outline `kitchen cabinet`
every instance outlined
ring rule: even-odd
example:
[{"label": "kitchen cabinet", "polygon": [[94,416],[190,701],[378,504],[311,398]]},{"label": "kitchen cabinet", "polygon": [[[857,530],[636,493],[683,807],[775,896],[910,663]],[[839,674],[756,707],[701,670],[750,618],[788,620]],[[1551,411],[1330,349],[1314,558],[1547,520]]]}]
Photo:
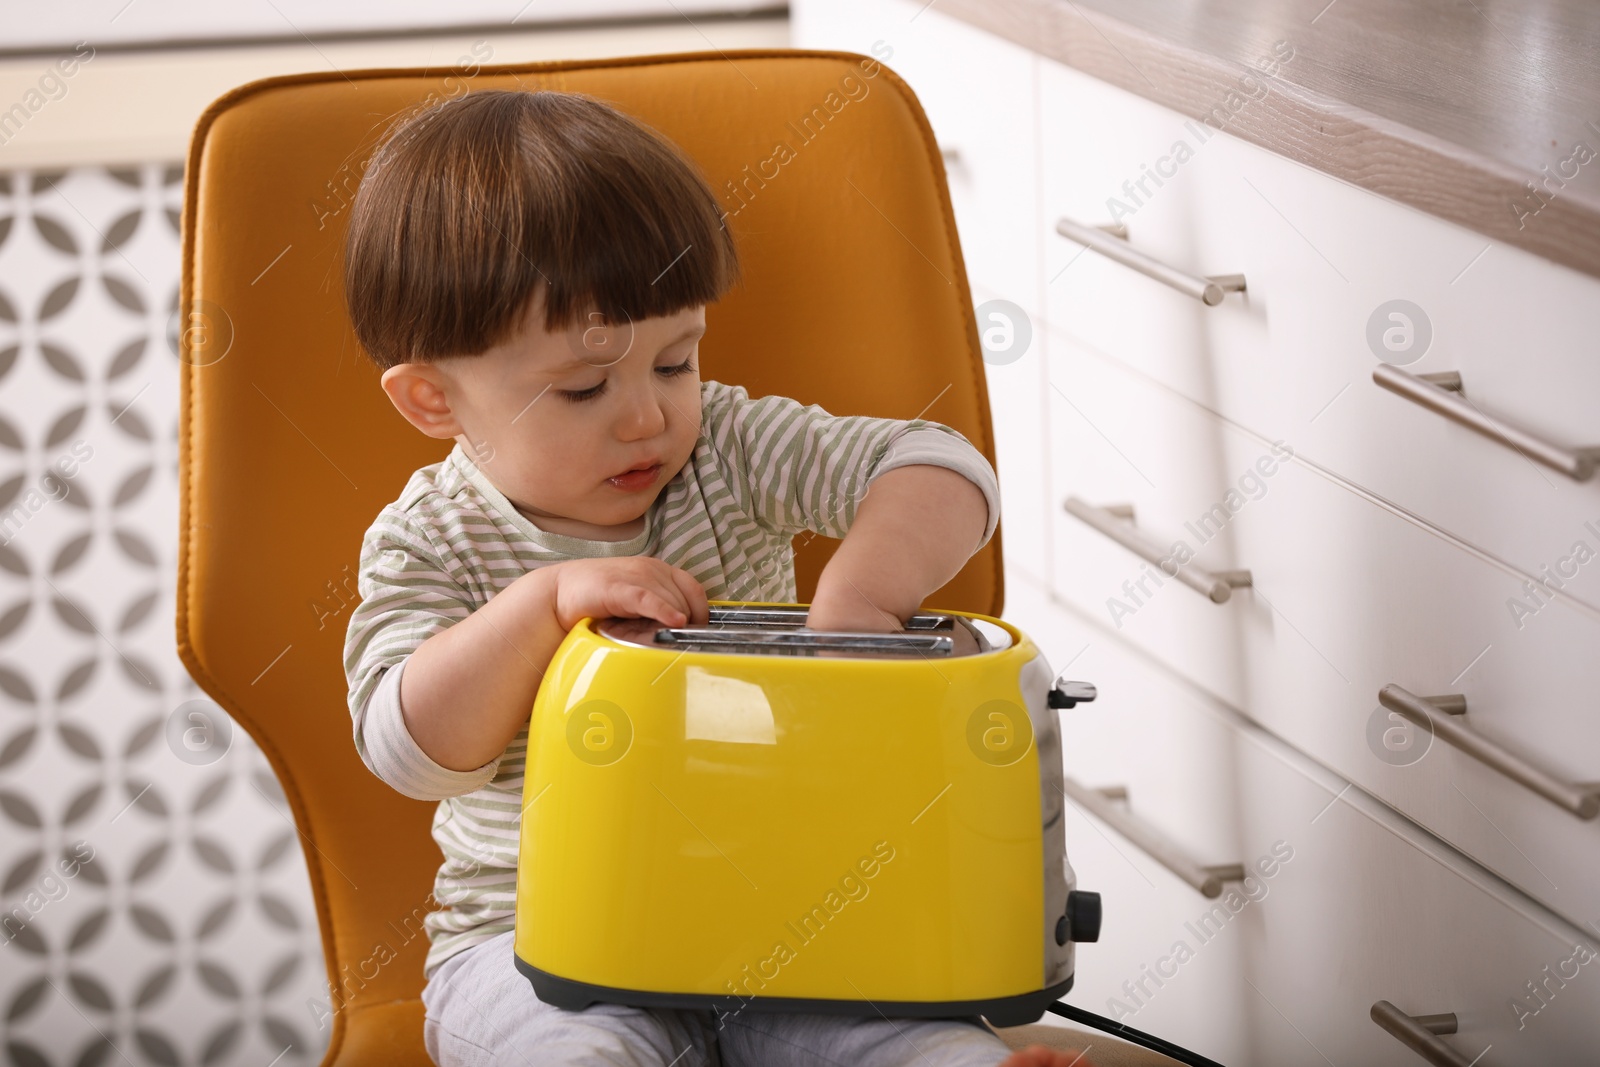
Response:
[{"label": "kitchen cabinet", "polygon": [[[1350,183],[1212,124],[1086,72],[1111,63],[1102,50],[1076,61],[1040,23],[1039,53],[1016,31],[1008,41],[926,4],[803,0],[794,6],[795,45],[875,53],[917,93],[941,149],[975,305],[1005,298],[1026,313],[1033,340],[1026,358],[987,364],[1006,532],[1007,615],[1042,643],[1054,666],[1101,685],[1102,700],[1063,713],[1069,852],[1083,888],[1107,892],[1103,942],[1080,951],[1072,1001],[1170,1038],[1230,1064],[1479,1062],[1502,1064],[1583,1063],[1600,1044],[1599,984],[1584,980],[1600,945],[1600,731],[1595,715],[1600,666],[1600,364],[1586,355],[1600,326],[1600,276],[1471,229],[1459,205],[1404,204]],[[1242,876],[1282,841],[1295,853],[1215,938],[1178,963],[1172,947],[1214,902],[1193,885],[1195,870]],[[1431,1062],[1373,1020],[1453,1014]],[[1182,878],[1139,847],[1140,824],[1191,860]],[[1283,112],[1268,78],[1250,121]],[[1295,42],[1255,41],[1285,62]]]},{"label": "kitchen cabinet", "polygon": [[1106,913],[1099,943],[1079,947],[1072,1002],[1231,1064],[1360,1063],[1408,1067],[1419,1059],[1370,1018],[1373,1004],[1385,1000],[1410,1015],[1454,1014],[1458,1031],[1441,1039],[1469,1062],[1492,1047],[1484,1063],[1577,1063],[1574,1053],[1591,1046],[1600,985],[1583,980],[1594,961],[1575,949],[1585,932],[1227,704],[1193,687],[1121,636],[1108,636],[1096,620],[1030,582],[1017,582],[1008,618],[1036,639],[1053,667],[1097,683],[1099,699],[1062,713],[1064,774],[1086,787],[1118,792],[1117,806],[1153,828],[1198,866],[1242,866],[1250,879],[1225,882],[1216,897],[1205,896],[1075,801],[1067,803],[1069,851],[1082,888],[1103,892]]},{"label": "kitchen cabinet", "polygon": [[[1600,894],[1600,820],[1582,818],[1379,705],[1379,690],[1394,684],[1418,695],[1460,694],[1467,699],[1464,720],[1474,733],[1569,783],[1600,781],[1600,722],[1582,713],[1590,694],[1600,691],[1600,620],[1569,603],[1552,603],[1520,628],[1503,605],[1520,594],[1519,576],[1285,457],[1279,444],[1235,427],[1183,396],[1149,381],[1116,361],[1053,337],[1050,344],[1056,496],[1097,508],[1132,503],[1135,520],[1115,520],[1125,535],[1135,532],[1159,549],[1152,564],[1089,523],[1068,515],[1056,527],[1056,557],[1073,563],[1057,569],[1056,594],[1338,772],[1353,779],[1578,924],[1586,920]],[[1251,581],[1220,604],[1168,575],[1192,551],[1192,572],[1248,571]]]},{"label": "kitchen cabinet", "polygon": [[[1600,362],[1577,357],[1600,331],[1600,280],[1340,182],[1059,64],[1041,59],[1042,169],[1049,321],[1067,336],[1138,368],[1236,424],[1293,444],[1300,457],[1549,584],[1550,593],[1600,608],[1600,568],[1579,561],[1600,559],[1600,478],[1577,479],[1538,462],[1535,450],[1487,438],[1377,384],[1374,371],[1415,376],[1453,372],[1461,377],[1463,406],[1571,454],[1600,457]],[[1210,307],[1054,232],[1061,219],[1097,226],[1115,217],[1127,228],[1126,246],[1195,277],[1242,275],[1246,288]],[[1143,180],[1153,162],[1172,177]]]}]

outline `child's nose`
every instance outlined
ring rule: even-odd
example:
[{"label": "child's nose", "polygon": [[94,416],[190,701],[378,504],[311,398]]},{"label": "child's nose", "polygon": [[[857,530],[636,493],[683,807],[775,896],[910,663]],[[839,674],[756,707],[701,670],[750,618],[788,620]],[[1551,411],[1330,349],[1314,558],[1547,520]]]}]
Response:
[{"label": "child's nose", "polygon": [[629,390],[625,396],[619,418],[620,422],[619,431],[624,437],[646,437],[658,434],[664,429],[667,421],[666,400],[652,384]]}]

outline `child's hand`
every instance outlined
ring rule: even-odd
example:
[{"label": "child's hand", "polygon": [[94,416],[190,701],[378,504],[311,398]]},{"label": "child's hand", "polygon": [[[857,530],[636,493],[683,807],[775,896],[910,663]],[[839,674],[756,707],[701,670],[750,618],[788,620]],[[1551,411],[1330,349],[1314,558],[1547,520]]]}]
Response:
[{"label": "child's hand", "polygon": [[[854,593],[849,597],[830,598],[825,595],[814,599],[808,611],[805,628],[813,631],[823,630],[879,633],[904,631],[904,625],[895,617],[871,605],[860,595]],[[813,654],[820,658],[857,658],[857,653],[838,650],[818,650]]]},{"label": "child's hand", "polygon": [[709,623],[709,605],[702,585],[685,571],[650,556],[628,556],[572,560],[554,565],[556,575],[553,611],[562,629],[568,631],[582,618],[637,617],[652,618],[670,626]]},{"label": "child's hand", "polygon": [[823,596],[815,598],[808,611],[805,628],[812,630],[833,630],[878,633],[905,631],[904,625],[897,617],[871,604],[861,595],[853,594],[847,597],[830,598]]}]

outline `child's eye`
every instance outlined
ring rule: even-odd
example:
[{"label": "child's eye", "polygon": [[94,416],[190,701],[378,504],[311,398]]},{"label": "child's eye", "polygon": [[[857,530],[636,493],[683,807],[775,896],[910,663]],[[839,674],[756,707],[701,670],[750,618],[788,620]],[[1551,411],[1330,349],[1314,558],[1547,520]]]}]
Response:
[{"label": "child's eye", "polygon": [[[578,403],[596,399],[604,393],[606,383],[602,381],[599,385],[583,391],[559,391],[560,395],[569,402]],[[695,369],[693,356],[680,364],[656,368],[658,374],[668,378],[672,378],[689,373]]]},{"label": "child's eye", "polygon": [[689,373],[695,369],[694,364],[693,357],[691,357],[680,364],[666,367],[657,368],[658,372],[669,378],[678,376]]},{"label": "child's eye", "polygon": [[605,383],[603,382],[591,389],[580,391],[560,391],[560,395],[570,402],[579,403],[597,398],[603,392]]}]

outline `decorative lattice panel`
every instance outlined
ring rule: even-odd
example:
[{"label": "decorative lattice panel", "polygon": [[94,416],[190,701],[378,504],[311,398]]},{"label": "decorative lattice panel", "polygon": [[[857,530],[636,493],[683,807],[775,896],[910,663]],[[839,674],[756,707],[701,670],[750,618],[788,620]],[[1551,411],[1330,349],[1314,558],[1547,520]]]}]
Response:
[{"label": "decorative lattice panel", "polygon": [[0,909],[0,1030],[10,1065],[189,1064],[289,1065],[318,1062],[329,1032],[320,946],[301,850],[279,787],[258,750],[189,679],[174,648],[179,385],[175,345],[182,166],[156,163],[136,167],[0,173]]}]

